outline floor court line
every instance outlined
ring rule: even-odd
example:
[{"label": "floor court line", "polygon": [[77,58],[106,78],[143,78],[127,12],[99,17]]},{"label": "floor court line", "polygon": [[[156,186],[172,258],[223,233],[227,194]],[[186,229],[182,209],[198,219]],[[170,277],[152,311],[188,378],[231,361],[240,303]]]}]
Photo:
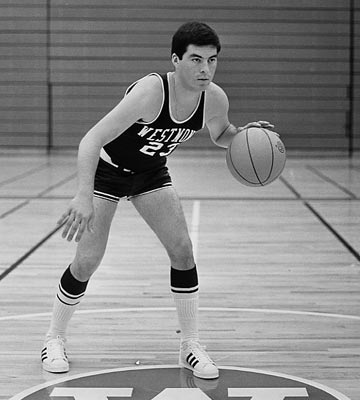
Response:
[{"label": "floor court line", "polygon": [[[11,265],[0,274],[0,281],[3,279],[11,272],[15,269],[32,254],[43,244],[57,232],[62,226],[57,226],[53,229],[44,237]],[[15,207],[0,215],[0,219],[4,218],[9,215],[17,211],[25,206],[30,203],[31,200],[38,199],[48,192],[56,188],[61,186],[74,178],[77,174],[75,173],[70,175],[53,185],[52,185],[45,189],[33,198],[28,198],[21,204]]]},{"label": "floor court line", "polygon": [[298,191],[284,178],[281,175],[278,179],[294,194],[297,200],[303,199],[302,198],[302,197]]},{"label": "floor court line", "polygon": [[66,177],[60,181],[52,185],[40,192],[37,196],[39,198],[56,188],[57,188],[69,182],[74,179],[77,175],[77,173],[74,173]]},{"label": "floor court line", "polygon": [[[91,377],[104,374],[109,374],[119,372],[149,370],[155,369],[159,370],[164,369],[177,369],[181,368],[177,365],[168,364],[170,365],[150,365],[131,367],[114,368],[88,372],[67,376],[66,376],[42,383],[23,391],[10,398],[9,400],[22,400],[26,396],[32,394],[36,391],[70,381],[82,378]],[[336,399],[341,400],[350,400],[348,397],[334,389],[317,382],[287,374],[271,371],[261,369],[245,368],[233,366],[219,366],[219,370],[232,370],[267,375],[287,379],[309,385],[314,388],[320,389],[333,396],[336,396]],[[235,394],[235,390],[241,390],[241,388],[229,388],[229,393],[233,390],[235,397],[240,397]]]},{"label": "floor court line", "polygon": [[63,225],[58,225],[36,244],[32,247],[9,267],[3,271],[0,275],[0,281],[3,279],[10,273],[15,269],[32,254],[42,245],[58,231]]},{"label": "floor court line", "polygon": [[[276,309],[241,308],[235,307],[200,307],[199,311],[220,312],[234,312],[273,314],[282,314],[311,317],[317,317],[336,319],[340,319],[360,321],[360,316],[355,315],[331,313],[307,311],[296,310]],[[127,308],[110,308],[100,309],[76,310],[77,315],[112,313],[125,313],[129,312],[132,313],[137,312],[142,313],[158,311],[169,312],[175,311],[175,307],[129,307]],[[0,322],[5,321],[43,318],[51,316],[53,312],[45,312],[41,313],[25,314],[0,317]]]},{"label": "floor court line", "polygon": [[[302,197],[298,191],[294,188],[285,178],[281,177],[279,178],[294,194],[298,200],[302,201],[305,207],[325,226],[346,249],[360,262],[360,254],[339,234],[335,228],[331,226],[331,224],[327,222],[325,218],[324,218],[308,203],[310,200]],[[325,197],[322,201],[328,201]],[[352,198],[348,200],[353,200]]]},{"label": "floor court line", "polygon": [[14,183],[14,182],[24,178],[31,175],[44,169],[48,166],[48,163],[46,163],[39,166],[33,168],[27,171],[15,176],[2,181],[0,181],[0,187],[10,183]]},{"label": "floor court line", "polygon": [[0,215],[0,219],[2,219],[15,212],[19,210],[25,206],[32,200],[28,199],[27,199],[23,201],[23,202],[12,208],[11,208],[2,214]]},{"label": "floor court line", "polygon": [[339,189],[349,196],[352,199],[357,199],[357,196],[352,192],[338,183],[337,182],[318,170],[317,168],[311,166],[307,166],[306,168],[319,177],[327,182],[331,184],[335,187]]},{"label": "floor court line", "polygon": [[[0,196],[0,200],[3,199],[9,199],[16,200],[20,199],[24,200],[22,203],[12,208],[0,215],[0,219],[4,218],[13,213],[19,210],[30,203],[32,200],[45,199],[44,195],[54,189],[61,186],[66,183],[72,180],[76,175],[77,174],[72,174],[62,180],[51,186],[50,186],[34,196]],[[70,195],[68,198],[71,199]],[[1,281],[1,276],[0,279]]]},{"label": "floor court line", "polygon": [[354,248],[339,234],[335,228],[333,228],[331,224],[327,222],[325,218],[321,216],[321,214],[316,211],[307,201],[304,201],[304,204],[319,221],[336,237],[338,241],[340,241],[343,246],[358,260],[356,261],[360,261],[360,255],[358,251]]}]

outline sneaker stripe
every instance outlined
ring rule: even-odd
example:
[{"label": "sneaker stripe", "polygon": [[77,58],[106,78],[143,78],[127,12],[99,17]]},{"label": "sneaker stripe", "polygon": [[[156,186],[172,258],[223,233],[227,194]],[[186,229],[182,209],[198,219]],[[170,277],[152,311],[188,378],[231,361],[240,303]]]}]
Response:
[{"label": "sneaker stripe", "polygon": [[41,358],[43,362],[44,360],[44,359],[48,358],[47,350],[46,346],[41,352]]},{"label": "sneaker stripe", "polygon": [[190,358],[194,357],[193,356],[192,352],[191,354],[190,352],[186,359],[186,360],[190,365]]},{"label": "sneaker stripe", "polygon": [[193,368],[197,365],[199,361],[194,354],[190,353],[187,358],[187,360],[188,364],[192,366]]},{"label": "sneaker stripe", "polygon": [[45,343],[45,347],[41,351],[41,357],[43,369],[46,371],[55,373],[60,372],[69,372],[69,364],[67,356],[64,345],[65,340],[59,336],[56,338],[52,339]]},{"label": "sneaker stripe", "polygon": [[218,377],[219,373],[218,369],[215,364],[208,355],[205,350],[205,347],[200,345],[198,342],[192,342],[185,343],[187,342],[181,343],[179,361],[180,365],[193,371],[194,376],[201,378],[208,379],[213,379]]},{"label": "sneaker stripe", "polygon": [[194,369],[199,362],[199,360],[195,360],[195,361],[192,365],[192,366]]},{"label": "sneaker stripe", "polygon": [[192,366],[195,360],[192,356],[189,361],[189,364]]}]

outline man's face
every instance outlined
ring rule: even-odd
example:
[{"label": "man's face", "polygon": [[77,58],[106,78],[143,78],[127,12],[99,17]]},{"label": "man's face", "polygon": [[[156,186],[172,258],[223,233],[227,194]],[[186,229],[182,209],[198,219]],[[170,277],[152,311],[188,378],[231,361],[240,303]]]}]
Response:
[{"label": "man's face", "polygon": [[173,54],[172,60],[177,74],[181,80],[182,84],[186,87],[193,90],[202,91],[208,87],[214,76],[217,65],[217,51],[216,47],[210,46],[201,46],[189,45],[181,60],[180,60]]}]

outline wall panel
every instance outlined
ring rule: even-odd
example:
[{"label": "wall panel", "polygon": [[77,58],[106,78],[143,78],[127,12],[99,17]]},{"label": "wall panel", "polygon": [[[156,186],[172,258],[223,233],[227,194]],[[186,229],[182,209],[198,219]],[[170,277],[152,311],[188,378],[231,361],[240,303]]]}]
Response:
[{"label": "wall panel", "polygon": [[[152,71],[164,72],[170,69],[170,44],[172,32],[185,20],[199,19],[209,23],[219,32],[223,46],[215,81],[223,87],[230,99],[230,118],[236,124],[241,125],[251,120],[268,119],[274,123],[289,149],[300,150],[347,150],[349,142],[348,137],[350,50],[350,0],[276,0],[173,0],[79,0],[71,2],[63,0],[19,0],[15,4],[9,0],[1,2],[0,71],[0,86],[9,93],[8,102],[1,99],[0,144],[47,145],[48,119],[47,77],[51,85],[52,140],[55,147],[76,147],[84,134],[102,116],[120,101],[125,88],[133,81]],[[356,11],[355,40],[355,106],[354,119],[355,145],[359,148],[359,92],[359,7]],[[183,146],[213,146],[205,130]]]},{"label": "wall panel", "polygon": [[47,88],[47,44],[46,0],[19,0],[15,1],[1,1],[0,6],[0,90],[2,95],[0,101],[0,146],[34,146],[43,148],[47,146],[48,121],[47,100],[48,93]]},{"label": "wall panel", "polygon": [[[171,67],[169,61],[169,45],[172,32],[183,20],[200,19],[211,24],[221,36],[223,48],[216,80],[228,93],[231,103],[230,117],[238,125],[250,120],[266,118],[274,122],[289,148],[346,149],[348,142],[345,135],[346,113],[348,109],[347,88],[349,77],[349,10],[343,1],[303,1],[295,3],[291,1],[268,1],[223,1],[220,6],[217,1],[191,1],[181,2],[153,1],[151,5],[143,1],[127,2],[107,1],[100,6],[96,1],[82,1],[67,7],[62,1],[54,1],[52,9],[52,80],[57,87],[72,82],[80,89],[85,85],[97,83],[96,92],[85,99],[79,91],[79,98],[73,93],[71,98],[54,96],[55,143],[59,145],[76,143],[80,136],[100,116],[118,102],[126,85],[150,71],[166,71]],[[197,140],[185,144],[191,146],[197,145],[212,146],[205,131]],[[109,91],[111,85],[119,90]]]},{"label": "wall panel", "polygon": [[355,33],[354,54],[354,103],[353,107],[354,109],[353,123],[354,145],[355,149],[360,150],[360,7],[357,5],[358,8],[355,9],[355,24],[354,29]]}]

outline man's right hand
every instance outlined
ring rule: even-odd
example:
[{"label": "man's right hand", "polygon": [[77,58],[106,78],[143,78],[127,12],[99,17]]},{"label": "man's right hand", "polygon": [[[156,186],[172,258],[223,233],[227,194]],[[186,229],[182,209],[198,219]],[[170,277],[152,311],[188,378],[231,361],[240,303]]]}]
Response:
[{"label": "man's right hand", "polygon": [[76,234],[75,241],[79,242],[86,228],[89,232],[93,232],[93,227],[95,214],[94,210],[92,197],[88,198],[87,196],[76,195],[70,203],[66,211],[62,214],[61,218],[57,222],[58,225],[64,225],[62,237],[68,239],[66,240],[71,241]]}]

